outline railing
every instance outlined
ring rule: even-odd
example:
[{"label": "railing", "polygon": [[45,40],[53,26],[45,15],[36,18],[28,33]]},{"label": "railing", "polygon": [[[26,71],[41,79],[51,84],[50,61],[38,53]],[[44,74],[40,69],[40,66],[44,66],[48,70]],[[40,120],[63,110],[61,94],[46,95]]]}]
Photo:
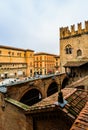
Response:
[{"label": "railing", "polygon": [[[58,74],[51,74],[37,77],[30,77],[32,78],[28,77],[25,77],[24,79],[17,81],[14,79],[14,81],[9,81],[11,82],[4,84],[6,83],[2,84],[4,83],[0,84],[0,87],[3,87],[3,85],[6,86],[13,86],[13,85],[25,83],[30,81],[34,81],[40,79],[53,78],[55,78],[55,76],[60,76],[66,73],[60,73]],[[3,82],[3,81],[2,80],[2,82]]]}]

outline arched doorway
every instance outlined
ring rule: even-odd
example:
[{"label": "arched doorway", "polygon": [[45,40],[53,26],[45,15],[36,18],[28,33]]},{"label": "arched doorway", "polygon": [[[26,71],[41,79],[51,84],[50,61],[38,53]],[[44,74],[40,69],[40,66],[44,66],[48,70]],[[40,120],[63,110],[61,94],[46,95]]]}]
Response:
[{"label": "arched doorway", "polygon": [[23,96],[20,101],[21,102],[25,104],[30,106],[42,100],[42,96],[39,90],[35,89],[31,89],[30,91],[26,92]]}]

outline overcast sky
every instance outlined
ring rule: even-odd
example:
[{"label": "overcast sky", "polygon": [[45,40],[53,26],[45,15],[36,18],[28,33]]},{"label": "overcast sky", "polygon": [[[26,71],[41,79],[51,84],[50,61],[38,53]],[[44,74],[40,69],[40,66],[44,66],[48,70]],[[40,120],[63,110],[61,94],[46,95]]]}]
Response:
[{"label": "overcast sky", "polygon": [[70,25],[75,24],[82,22],[84,27],[84,21],[87,21],[88,19],[88,0],[0,0],[0,45],[4,45],[9,46],[26,49],[30,49],[35,51],[36,52],[44,52],[56,54],[59,54],[59,28],[63,26],[63,27],[68,26],[70,27]]}]

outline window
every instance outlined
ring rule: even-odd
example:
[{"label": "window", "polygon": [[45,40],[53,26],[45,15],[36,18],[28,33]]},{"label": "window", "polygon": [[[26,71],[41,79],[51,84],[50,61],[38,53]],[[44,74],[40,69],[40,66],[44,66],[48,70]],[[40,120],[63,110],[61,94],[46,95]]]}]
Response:
[{"label": "window", "polygon": [[0,66],[1,67],[2,67],[1,63]]},{"label": "window", "polygon": [[32,62],[30,62],[30,67],[32,67]]},{"label": "window", "polygon": [[79,50],[77,50],[77,56],[82,56],[82,52],[79,48]]},{"label": "window", "polygon": [[1,49],[0,51],[0,55],[2,53]]},{"label": "window", "polygon": [[42,56],[40,56],[40,62],[42,60]]},{"label": "window", "polygon": [[12,56],[14,56],[14,52],[12,52]]},{"label": "window", "polygon": [[24,54],[24,58],[26,56],[25,52]]},{"label": "window", "polygon": [[21,57],[21,52],[20,54],[18,51],[17,56]]},{"label": "window", "polygon": [[32,54],[30,54],[30,57],[32,57]]},{"label": "window", "polygon": [[44,56],[44,60],[46,60],[46,56]]},{"label": "window", "polygon": [[37,62],[38,61],[38,57],[36,57]]},{"label": "window", "polygon": [[10,55],[11,53],[9,50],[8,54]]},{"label": "window", "polygon": [[20,58],[21,57],[21,53],[19,53]]},{"label": "window", "polygon": [[65,48],[66,54],[72,54],[72,49],[71,45],[67,45]]}]

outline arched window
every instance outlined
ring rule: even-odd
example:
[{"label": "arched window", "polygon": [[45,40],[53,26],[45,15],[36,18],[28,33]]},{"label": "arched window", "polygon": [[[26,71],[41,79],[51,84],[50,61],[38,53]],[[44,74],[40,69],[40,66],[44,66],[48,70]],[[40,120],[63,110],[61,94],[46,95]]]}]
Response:
[{"label": "arched window", "polygon": [[79,50],[77,50],[77,56],[82,56],[82,52],[79,48]]},{"label": "arched window", "polygon": [[66,54],[72,54],[72,49],[71,45],[67,45],[65,48]]}]

